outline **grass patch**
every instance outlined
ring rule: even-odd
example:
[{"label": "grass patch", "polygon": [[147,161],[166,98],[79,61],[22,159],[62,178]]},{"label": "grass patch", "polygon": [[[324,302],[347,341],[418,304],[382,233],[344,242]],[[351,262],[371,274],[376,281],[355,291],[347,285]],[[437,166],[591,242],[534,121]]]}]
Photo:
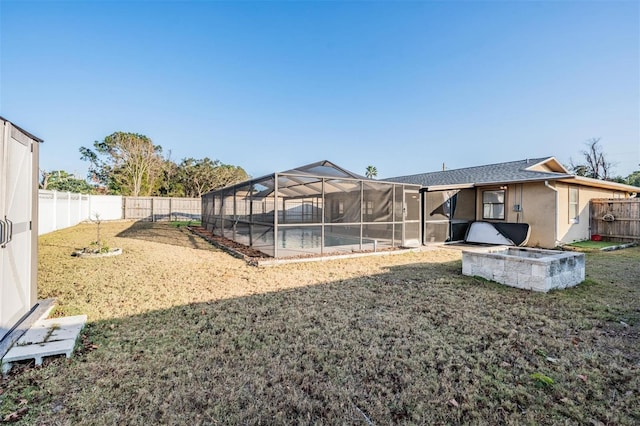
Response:
[{"label": "grass patch", "polygon": [[587,284],[542,295],[461,276],[461,253],[452,249],[437,249],[418,253],[261,268],[252,267],[211,247],[185,230],[166,223],[103,223],[105,236],[125,252],[119,257],[96,259],[72,259],[69,250],[92,234],[92,228],[82,225],[40,237],[39,297],[58,297],[57,315],[88,314],[90,319],[78,351],[71,360],[45,360],[45,368],[19,368],[1,383],[0,413],[3,417],[27,406],[19,422],[26,424],[217,424],[259,423],[332,424],[462,423],[479,424],[638,424],[639,378],[640,248],[587,254]]},{"label": "grass patch", "polygon": [[582,249],[599,250],[605,248],[624,244],[619,242],[599,241],[586,240],[582,241],[578,241],[567,245],[570,247]]}]

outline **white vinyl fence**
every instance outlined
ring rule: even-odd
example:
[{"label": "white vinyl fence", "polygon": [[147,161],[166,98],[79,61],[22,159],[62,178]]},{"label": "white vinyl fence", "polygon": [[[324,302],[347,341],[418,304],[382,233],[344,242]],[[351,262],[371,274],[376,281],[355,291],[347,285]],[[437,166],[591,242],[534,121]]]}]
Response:
[{"label": "white vinyl fence", "polygon": [[46,190],[39,190],[38,234],[40,235],[73,226],[88,220],[95,220],[98,214],[100,220],[118,220],[122,219],[158,221],[169,220],[201,220],[201,202],[200,198],[126,197],[110,195],[92,195]]},{"label": "white vinyl fence", "polygon": [[38,234],[40,235],[73,226],[81,222],[96,218],[96,213],[101,220],[117,220],[123,217],[123,207],[122,196],[102,195],[91,195],[45,190],[39,190]]}]

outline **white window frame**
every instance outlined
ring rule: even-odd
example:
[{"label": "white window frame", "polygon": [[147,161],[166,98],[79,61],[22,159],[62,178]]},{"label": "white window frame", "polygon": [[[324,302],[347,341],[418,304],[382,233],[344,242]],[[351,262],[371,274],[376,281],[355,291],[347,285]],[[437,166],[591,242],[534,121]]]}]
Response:
[{"label": "white window frame", "polygon": [[[568,220],[570,224],[579,224],[579,217],[580,213],[579,208],[579,188],[575,186],[568,186]],[[575,200],[572,200],[572,194],[575,194]]]}]

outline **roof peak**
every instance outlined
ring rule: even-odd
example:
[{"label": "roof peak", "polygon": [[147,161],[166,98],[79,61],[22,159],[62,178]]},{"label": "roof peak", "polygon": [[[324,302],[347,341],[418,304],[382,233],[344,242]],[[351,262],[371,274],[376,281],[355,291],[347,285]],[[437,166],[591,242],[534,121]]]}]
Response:
[{"label": "roof peak", "polygon": [[[504,165],[519,163],[524,163],[529,165],[533,165],[555,158],[552,156],[546,156],[548,157],[529,158],[518,160],[509,161],[486,164],[474,166],[457,168],[455,169],[450,169],[444,170],[444,172],[451,170],[451,171],[471,169],[477,168],[490,167]],[[442,171],[430,172],[433,173],[442,173]]]},{"label": "roof peak", "polygon": [[303,173],[313,175],[324,176],[328,177],[341,178],[368,179],[368,178],[350,171],[339,166],[335,163],[328,160],[322,160],[315,162],[277,173],[280,174],[294,174]]}]

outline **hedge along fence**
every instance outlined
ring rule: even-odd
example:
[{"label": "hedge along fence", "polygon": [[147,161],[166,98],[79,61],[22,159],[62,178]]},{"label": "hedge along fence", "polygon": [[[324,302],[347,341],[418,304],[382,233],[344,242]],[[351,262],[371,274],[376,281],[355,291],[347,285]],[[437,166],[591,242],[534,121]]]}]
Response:
[{"label": "hedge along fence", "polygon": [[99,216],[100,220],[119,220],[123,219],[156,221],[165,220],[182,220],[201,221],[201,200],[197,198],[130,197],[126,197],[111,195],[90,195],[59,191],[39,190],[38,234],[40,235],[73,226],[85,221],[94,220]]},{"label": "hedge along fence", "polygon": [[630,199],[592,199],[590,202],[590,219],[591,235],[600,235],[607,240],[616,241],[640,241],[640,198],[634,198]]}]

